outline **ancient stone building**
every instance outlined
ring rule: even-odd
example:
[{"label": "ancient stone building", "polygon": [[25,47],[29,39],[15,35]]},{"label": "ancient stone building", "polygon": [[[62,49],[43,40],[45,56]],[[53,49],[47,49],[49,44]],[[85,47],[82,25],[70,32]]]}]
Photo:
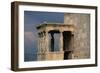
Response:
[{"label": "ancient stone building", "polygon": [[[60,24],[56,23],[44,23],[46,24],[42,24],[36,28],[39,30],[38,36],[39,35],[38,39],[39,38],[38,48],[38,52],[39,56],[38,54],[38,60],[60,60],[70,58],[72,57],[68,55],[72,55],[71,54],[73,48],[71,43],[73,42],[71,42],[72,38],[71,40],[72,36],[73,38],[74,26],[70,24],[68,25],[69,24],[65,25],[67,24],[62,24],[58,23]],[[54,40],[55,42],[54,35],[54,34],[58,33],[59,33],[60,36],[59,41],[60,41],[58,51],[56,51],[54,47],[55,43]],[[49,37],[49,33],[50,35],[52,37]],[[50,44],[50,48],[49,46]]]},{"label": "ancient stone building", "polygon": [[[59,60],[74,59],[80,59],[89,58],[90,56],[90,43],[89,45],[90,39],[90,27],[89,29],[90,16],[87,14],[71,14],[67,13],[65,14],[64,15],[64,23],[44,23],[40,25],[37,27],[38,33],[38,60]],[[60,36],[58,40],[60,41],[58,42],[56,42],[57,43],[59,43],[59,47],[57,49],[59,50],[55,50],[55,49],[54,45],[55,47],[55,39],[54,34],[59,34],[59,36]]]}]

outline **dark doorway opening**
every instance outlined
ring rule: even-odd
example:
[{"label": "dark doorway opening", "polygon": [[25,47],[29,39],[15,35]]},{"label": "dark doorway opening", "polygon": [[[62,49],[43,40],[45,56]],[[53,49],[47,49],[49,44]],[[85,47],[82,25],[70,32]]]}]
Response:
[{"label": "dark doorway opening", "polygon": [[71,39],[71,32],[69,31],[64,31],[63,34],[63,44],[64,42],[63,46],[64,54],[64,59],[69,59],[70,49],[71,43],[70,45]]},{"label": "dark doorway opening", "polygon": [[70,52],[65,51],[64,54],[64,60],[69,59]]}]

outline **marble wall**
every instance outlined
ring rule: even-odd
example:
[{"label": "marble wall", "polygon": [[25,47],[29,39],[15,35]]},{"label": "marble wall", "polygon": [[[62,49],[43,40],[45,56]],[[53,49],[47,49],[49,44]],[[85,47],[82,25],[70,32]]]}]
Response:
[{"label": "marble wall", "polygon": [[90,56],[90,15],[88,14],[83,14],[79,13],[81,14],[77,13],[66,13],[64,16],[64,23],[67,24],[73,24],[75,28],[75,30],[73,34],[74,34],[73,40],[74,39],[72,44],[69,45],[72,46],[73,44],[73,50],[74,50],[72,54],[72,58],[74,59],[78,58],[79,59],[83,58],[82,59],[91,57]]}]

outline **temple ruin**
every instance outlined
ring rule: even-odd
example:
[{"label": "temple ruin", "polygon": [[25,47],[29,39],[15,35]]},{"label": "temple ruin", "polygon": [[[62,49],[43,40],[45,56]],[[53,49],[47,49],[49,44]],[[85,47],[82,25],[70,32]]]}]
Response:
[{"label": "temple ruin", "polygon": [[[45,23],[43,24],[42,24],[39,26],[37,28],[39,32],[38,33],[38,60],[60,60],[72,58],[72,54],[71,54],[73,50],[73,44],[72,46],[73,40],[73,36],[74,36],[73,34],[74,30],[74,26],[70,24],[65,25],[67,24],[55,23]],[[60,40],[59,44],[59,48],[58,49],[60,50],[56,51],[54,47],[55,43],[54,40],[55,42],[54,34],[56,34],[56,33],[60,35],[59,42]],[[49,37],[49,33],[50,35],[52,37]],[[49,46],[50,44],[50,48]]]}]

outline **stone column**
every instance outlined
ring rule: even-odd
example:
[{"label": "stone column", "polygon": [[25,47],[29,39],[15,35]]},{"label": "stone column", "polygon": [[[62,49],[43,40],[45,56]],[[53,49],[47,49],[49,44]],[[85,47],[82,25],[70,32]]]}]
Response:
[{"label": "stone column", "polygon": [[44,47],[46,53],[46,33],[44,31]]},{"label": "stone column", "polygon": [[63,32],[60,32],[60,51],[63,51]]},{"label": "stone column", "polygon": [[40,52],[42,52],[41,48],[42,50],[42,36],[40,32]]},{"label": "stone column", "polygon": [[45,33],[43,31],[42,36],[42,47],[44,53],[45,51]]},{"label": "stone column", "polygon": [[41,50],[43,54],[43,32],[41,32]]},{"label": "stone column", "polygon": [[49,49],[49,40],[48,31],[46,31],[46,39],[45,37],[46,43],[46,50],[48,53]]},{"label": "stone column", "polygon": [[40,53],[40,33],[38,33],[38,53]]}]

